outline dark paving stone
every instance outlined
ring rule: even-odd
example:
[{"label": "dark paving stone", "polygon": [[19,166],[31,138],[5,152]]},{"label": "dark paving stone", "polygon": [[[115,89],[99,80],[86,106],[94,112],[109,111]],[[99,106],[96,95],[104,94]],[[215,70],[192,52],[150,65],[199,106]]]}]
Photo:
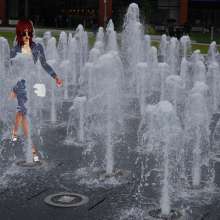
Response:
[{"label": "dark paving stone", "polygon": [[[42,134],[43,142],[41,143],[37,137],[33,137],[35,142],[39,148],[44,154],[47,165],[37,169],[24,169],[20,168],[21,172],[13,175],[9,178],[7,184],[0,188],[0,219],[3,220],[61,220],[65,219],[90,220],[108,220],[119,219],[118,215],[120,215],[121,210],[139,206],[144,209],[146,205],[141,205],[141,199],[135,197],[140,180],[141,172],[141,162],[136,162],[137,156],[144,162],[144,156],[140,157],[134,150],[137,143],[137,136],[136,132],[139,124],[139,118],[135,118],[125,121],[126,132],[121,138],[121,142],[115,146],[115,166],[119,168],[130,170],[132,175],[128,183],[120,186],[105,188],[90,188],[85,185],[78,185],[75,181],[65,182],[60,176],[67,172],[73,172],[82,167],[89,166],[91,157],[83,154],[83,148],[72,146],[65,146],[63,142],[65,138],[66,132],[65,128],[59,127],[60,128],[42,129]],[[56,193],[66,191],[83,194],[89,197],[89,203],[81,207],[69,208],[62,208],[52,207],[44,203],[44,198],[50,194]],[[217,198],[211,205],[194,209],[192,215],[192,220],[220,220],[220,202]],[[9,157],[14,153],[20,160],[23,156],[21,143],[16,146],[12,146],[7,140],[4,144],[4,156],[2,162],[0,173],[1,174],[8,168],[13,161],[13,158],[8,162]],[[153,197],[154,201],[159,201],[159,191],[155,187],[143,187],[140,189],[146,197]],[[100,142],[96,149],[98,164],[102,165],[105,150]],[[215,182],[220,184],[220,176],[217,174]],[[215,170],[219,172],[220,166],[217,162]]]}]

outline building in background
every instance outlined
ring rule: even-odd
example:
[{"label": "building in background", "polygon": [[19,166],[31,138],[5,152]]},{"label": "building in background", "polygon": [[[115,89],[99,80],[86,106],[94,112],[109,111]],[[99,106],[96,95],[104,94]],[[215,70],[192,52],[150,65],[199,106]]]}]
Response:
[{"label": "building in background", "polygon": [[24,17],[32,19],[35,25],[40,26],[68,27],[73,27],[80,23],[86,26],[91,26],[95,24],[103,25],[112,15],[112,0],[44,0],[46,1],[38,0],[0,0],[0,23],[3,25],[12,25],[16,24],[17,20]]},{"label": "building in background", "polygon": [[152,16],[153,23],[156,23],[165,24],[168,19],[171,19],[176,20],[176,23],[182,25],[186,23],[187,22],[191,24],[191,26],[208,26],[212,25],[218,27],[220,27],[220,0],[157,0],[158,4],[158,7],[153,17]]},{"label": "building in background", "polygon": [[112,17],[114,22],[119,27],[122,25],[124,16],[128,6],[132,2],[138,3],[141,10],[142,20],[144,22],[156,25],[167,25],[170,21],[175,23],[177,25],[183,25],[189,22],[191,26],[200,27],[213,25],[216,27],[220,27],[220,0],[132,0],[56,0],[0,0],[0,23],[3,25],[14,25],[19,18],[24,17],[31,18],[37,26],[71,27],[75,27],[77,24],[81,23],[87,27],[90,27],[96,25],[104,25]]},{"label": "building in background", "polygon": [[219,27],[220,27],[220,0],[190,0],[189,3],[189,22],[190,22],[192,26],[199,27],[205,27],[210,28],[210,26]]}]

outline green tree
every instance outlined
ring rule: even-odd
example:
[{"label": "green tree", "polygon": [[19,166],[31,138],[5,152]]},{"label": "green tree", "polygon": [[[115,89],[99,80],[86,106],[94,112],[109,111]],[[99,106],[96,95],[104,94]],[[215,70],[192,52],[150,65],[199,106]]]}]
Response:
[{"label": "green tree", "polygon": [[152,11],[152,5],[151,0],[141,0],[141,10],[143,15],[145,19],[145,21],[150,22],[150,19]]}]

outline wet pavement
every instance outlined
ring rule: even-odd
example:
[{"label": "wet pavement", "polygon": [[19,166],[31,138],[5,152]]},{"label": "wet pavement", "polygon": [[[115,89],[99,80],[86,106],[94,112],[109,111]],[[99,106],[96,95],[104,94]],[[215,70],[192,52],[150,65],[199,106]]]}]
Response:
[{"label": "wet pavement", "polygon": [[[4,165],[1,170],[0,189],[0,219],[8,220],[29,219],[78,219],[82,220],[87,219],[105,219],[106,215],[111,216],[114,209],[109,205],[110,199],[113,205],[117,205],[117,197],[120,197],[120,193],[127,195],[131,184],[106,189],[104,188],[89,188],[84,185],[80,185],[70,179],[67,183],[62,177],[64,173],[73,173],[74,171],[87,163],[83,157],[83,148],[71,146],[66,146],[63,144],[65,136],[65,128],[56,128],[51,132],[47,130],[45,134],[42,131],[43,146],[38,142],[39,140],[35,137],[35,142],[38,145],[39,151],[44,153],[43,163],[42,166],[31,168],[18,167],[15,162],[23,159],[22,146],[22,141],[17,143],[11,143],[9,140],[2,143],[4,159],[2,161]],[[72,192],[86,195],[89,199],[89,203],[80,207],[66,208],[59,208],[50,206],[44,203],[44,198],[50,194],[57,193],[60,192]],[[11,154],[17,156],[15,157],[10,158]]]},{"label": "wet pavement", "polygon": [[[9,141],[2,142],[1,160],[0,197],[0,219],[7,220],[40,220],[61,220],[65,219],[92,220],[111,220],[115,219],[138,220],[149,220],[155,218],[151,218],[146,214],[140,214],[140,218],[137,210],[142,210],[156,208],[159,206],[159,193],[157,187],[145,187],[144,193],[139,187],[140,181],[140,163],[137,161],[138,155],[134,150],[137,142],[137,138],[134,134],[137,129],[138,122],[136,118],[131,118],[124,123],[127,129],[120,144],[115,148],[116,152],[116,167],[123,169],[127,169],[131,171],[131,176],[128,181],[120,185],[110,185],[107,187],[92,187],[85,184],[79,184],[74,178],[74,173],[77,169],[90,166],[91,159],[91,155],[86,155],[83,147],[71,146],[64,145],[64,140],[66,136],[66,131],[65,127],[51,128],[45,127],[42,131],[40,140],[36,135],[33,140],[37,145],[39,150],[43,156],[43,165],[35,168],[24,168],[16,166],[16,161],[23,159],[22,142],[13,144]],[[207,202],[200,202],[193,201],[189,204],[191,215],[181,219],[185,220],[220,220],[220,200],[219,194],[209,194],[203,195],[210,197]],[[88,204],[79,207],[65,208],[52,207],[44,203],[45,197],[51,194],[61,192],[72,192],[82,194],[89,198]],[[102,146],[99,146],[96,161],[97,167],[103,167],[103,160],[104,156],[101,150]],[[220,162],[216,162],[215,167],[216,174],[215,183],[220,187]],[[68,178],[64,178],[65,174],[72,174]],[[141,193],[144,197],[139,196]],[[129,214],[130,210],[133,213]]]}]

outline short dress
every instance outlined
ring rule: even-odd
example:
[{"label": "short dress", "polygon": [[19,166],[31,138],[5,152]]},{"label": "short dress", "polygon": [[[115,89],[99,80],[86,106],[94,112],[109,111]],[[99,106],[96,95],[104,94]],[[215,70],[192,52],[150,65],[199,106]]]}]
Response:
[{"label": "short dress", "polygon": [[21,115],[26,115],[27,113],[27,107],[25,105],[28,100],[27,95],[26,87],[25,85],[25,81],[26,80],[22,79],[21,80],[20,79],[14,87],[13,86],[13,91],[16,95],[18,103],[17,108],[17,112],[19,112],[23,114]]},{"label": "short dress", "polygon": [[[30,89],[27,87],[31,87],[30,83],[30,79],[36,77],[35,76],[36,72],[34,72],[34,67],[37,62],[38,58],[39,59],[41,64],[44,69],[51,77],[55,78],[56,74],[52,68],[46,61],[46,60],[43,48],[41,44],[32,42],[31,46],[32,55],[25,55],[21,53],[21,46],[17,45],[11,49],[10,56],[10,58],[15,60],[15,66],[14,64],[18,76],[16,82],[17,83],[13,86],[12,90],[16,95],[18,104],[17,107],[17,112],[19,112],[23,114],[21,115],[26,115],[28,111],[27,103],[30,96]],[[29,79],[25,79],[28,77]],[[29,90],[27,93],[27,89]]]}]

